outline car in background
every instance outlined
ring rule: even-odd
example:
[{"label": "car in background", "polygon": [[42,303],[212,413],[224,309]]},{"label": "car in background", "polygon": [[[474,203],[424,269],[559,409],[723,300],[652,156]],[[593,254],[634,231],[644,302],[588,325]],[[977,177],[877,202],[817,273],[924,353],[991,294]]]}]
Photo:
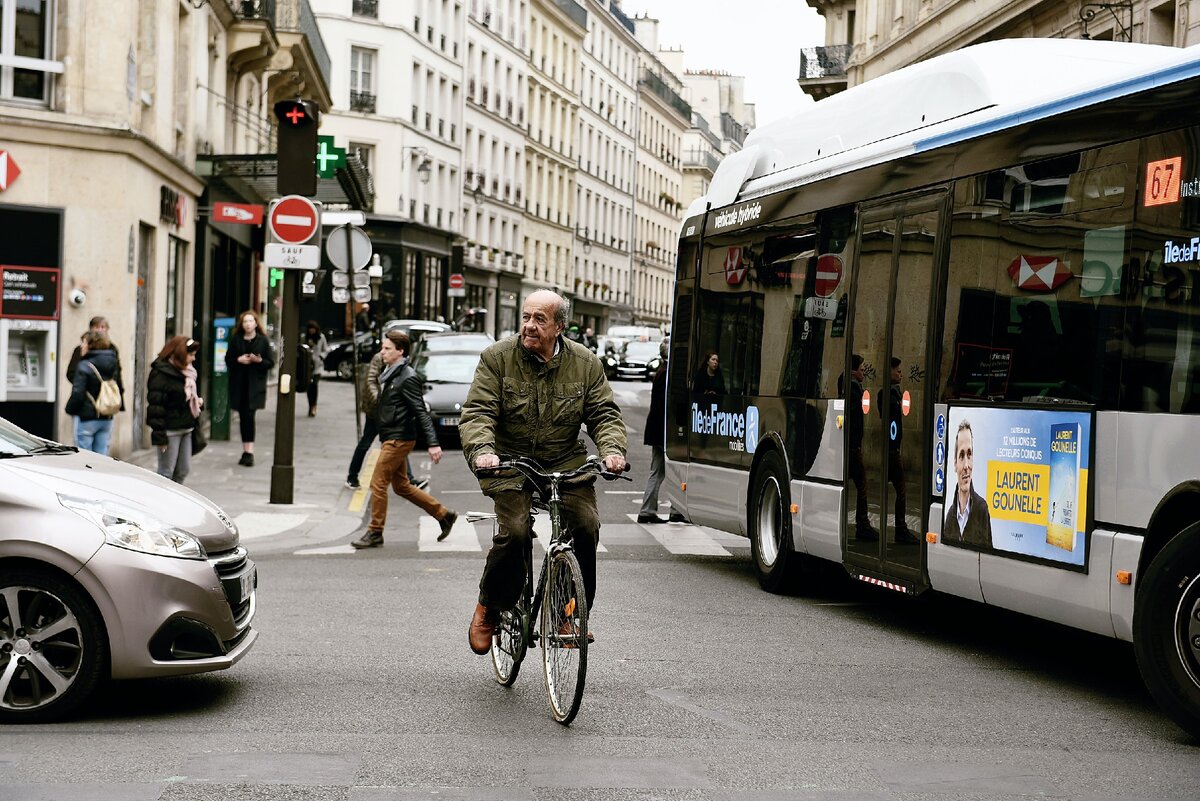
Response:
[{"label": "car in background", "polygon": [[496,341],[490,334],[478,333],[439,332],[426,335],[412,345],[411,358],[416,361],[423,353],[431,352],[462,351],[480,353]]},{"label": "car in background", "polygon": [[[383,333],[397,329],[408,333],[412,342],[417,342],[427,334],[452,331],[451,325],[440,321],[405,319],[388,321],[383,327]],[[340,379],[347,380],[352,379],[354,358],[351,342],[347,341],[331,348],[324,361],[324,370],[333,373]],[[358,333],[355,338],[358,343],[358,360],[360,365],[366,365],[381,348],[381,336],[374,331]]]},{"label": "car in background", "polygon": [[617,378],[623,379],[652,380],[662,360],[660,353],[660,342],[639,340],[629,342],[625,344],[616,368]]},{"label": "car in background", "polygon": [[134,465],[39,438],[0,418],[0,723],[38,723],[68,718],[107,679],[130,679],[200,673],[229,668],[247,654],[258,636],[251,623],[256,611],[257,568],[239,542],[239,530],[220,508],[196,492]]},{"label": "car in background", "polygon": [[606,336],[618,338],[630,341],[659,341],[664,338],[664,334],[659,328],[650,326],[622,325],[615,325],[608,329]]},{"label": "car in background", "polygon": [[[444,446],[449,444],[461,445],[458,428],[463,404],[466,400],[483,348],[457,350],[436,348],[426,350],[415,357],[412,363],[414,368],[424,381],[424,399],[440,443]],[[467,337],[472,335],[449,335],[453,337]]]}]

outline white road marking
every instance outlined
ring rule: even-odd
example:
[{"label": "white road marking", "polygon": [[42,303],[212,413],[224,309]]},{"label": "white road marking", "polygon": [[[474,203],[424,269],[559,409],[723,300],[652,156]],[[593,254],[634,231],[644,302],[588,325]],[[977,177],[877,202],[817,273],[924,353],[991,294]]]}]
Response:
[{"label": "white road marking", "polygon": [[234,519],[242,540],[258,539],[278,534],[301,525],[308,520],[308,515],[302,514],[255,512],[243,512]]},{"label": "white road marking", "polygon": [[293,555],[303,556],[312,555],[352,554],[358,552],[348,542],[340,545],[305,549],[294,551]]},{"label": "white road marking", "polygon": [[[673,524],[642,524],[644,529],[652,536],[669,552],[676,555],[695,555],[732,556],[730,552],[716,542],[714,537],[698,526]],[[636,522],[637,514],[627,515],[632,521]]]},{"label": "white road marking", "polygon": [[447,538],[441,542],[436,541],[441,529],[438,521],[427,515],[422,515],[419,519],[419,550],[430,552],[478,552],[482,550],[474,524],[467,522],[464,515],[460,515]]}]

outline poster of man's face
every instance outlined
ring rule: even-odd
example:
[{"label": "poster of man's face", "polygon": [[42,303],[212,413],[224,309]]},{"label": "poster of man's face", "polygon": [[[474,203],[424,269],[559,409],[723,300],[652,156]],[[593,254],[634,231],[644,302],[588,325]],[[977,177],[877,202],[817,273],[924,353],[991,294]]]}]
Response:
[{"label": "poster of man's face", "polygon": [[969,422],[964,419],[956,434],[954,456],[954,466],[958,479],[958,491],[961,498],[969,497],[972,488],[973,464],[974,460],[973,435]]}]

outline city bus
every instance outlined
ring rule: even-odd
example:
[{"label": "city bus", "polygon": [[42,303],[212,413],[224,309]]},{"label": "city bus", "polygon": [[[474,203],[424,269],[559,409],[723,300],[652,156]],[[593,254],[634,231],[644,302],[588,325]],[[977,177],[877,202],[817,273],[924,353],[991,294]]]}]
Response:
[{"label": "city bus", "polygon": [[1078,40],[1003,40],[972,46],[873,79],[755,131],[718,166],[707,195],[690,205],[681,227],[668,366],[666,454],[668,500],[693,523],[748,537],[758,582],[769,592],[801,587],[820,559],[840,564],[853,579],[905,595],[940,591],[1131,642],[1150,693],[1186,731],[1200,735],[1200,50]]}]

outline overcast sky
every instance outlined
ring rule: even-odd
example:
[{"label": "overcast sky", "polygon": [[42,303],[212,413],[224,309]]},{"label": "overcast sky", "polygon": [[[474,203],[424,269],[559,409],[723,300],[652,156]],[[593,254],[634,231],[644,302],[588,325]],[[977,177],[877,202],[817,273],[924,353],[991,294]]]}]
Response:
[{"label": "overcast sky", "polygon": [[801,0],[733,0],[729,3],[709,0],[621,0],[621,10],[630,17],[646,15],[660,19],[659,42],[662,48],[683,48],[685,69],[721,70],[745,77],[745,100],[756,104],[757,125],[761,126],[789,114],[810,101],[797,84],[800,47],[824,45],[824,19]]}]

